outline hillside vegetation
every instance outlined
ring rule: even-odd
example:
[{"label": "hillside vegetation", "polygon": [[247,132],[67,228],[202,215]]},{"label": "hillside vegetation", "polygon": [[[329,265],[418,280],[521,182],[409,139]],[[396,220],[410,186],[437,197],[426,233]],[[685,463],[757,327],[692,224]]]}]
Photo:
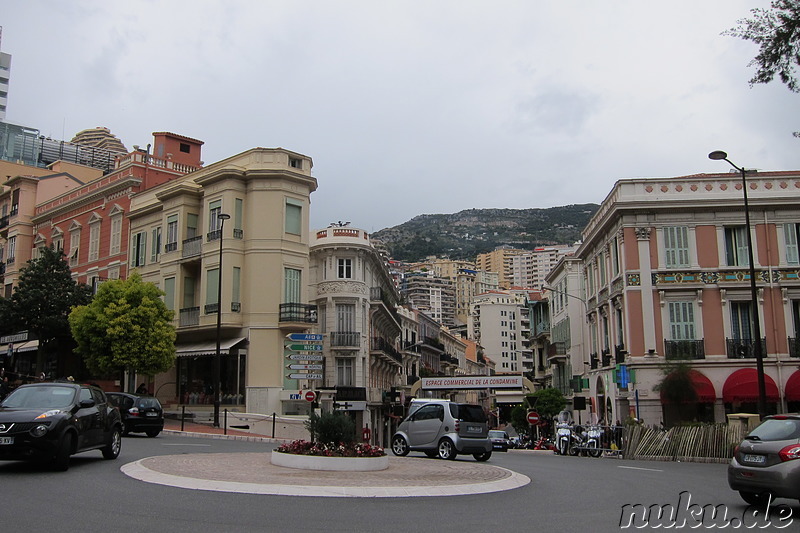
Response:
[{"label": "hillside vegetation", "polygon": [[471,209],[452,214],[430,214],[420,215],[402,224],[373,233],[372,237],[381,241],[387,246],[392,258],[407,261],[418,261],[432,255],[454,259],[473,259],[480,253],[488,252],[501,245],[507,245],[522,249],[533,249],[537,247],[558,244],[573,244],[581,239],[581,232],[599,206],[595,204],[579,204],[541,209]]}]

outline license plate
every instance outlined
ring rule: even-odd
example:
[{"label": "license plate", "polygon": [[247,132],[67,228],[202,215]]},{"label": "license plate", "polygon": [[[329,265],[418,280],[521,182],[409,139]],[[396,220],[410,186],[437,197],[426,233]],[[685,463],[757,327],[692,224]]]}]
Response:
[{"label": "license plate", "polygon": [[761,455],[746,454],[745,456],[744,454],[744,462],[760,464],[765,463],[765,456]]},{"label": "license plate", "polygon": [[481,433],[482,429],[480,426],[468,426],[467,431],[470,433]]},{"label": "license plate", "polygon": [[14,437],[0,437],[0,445],[10,445],[14,444]]},{"label": "license plate", "polygon": [[149,412],[145,414],[147,415],[145,416],[150,417],[154,417],[158,416],[158,413],[154,412]]}]

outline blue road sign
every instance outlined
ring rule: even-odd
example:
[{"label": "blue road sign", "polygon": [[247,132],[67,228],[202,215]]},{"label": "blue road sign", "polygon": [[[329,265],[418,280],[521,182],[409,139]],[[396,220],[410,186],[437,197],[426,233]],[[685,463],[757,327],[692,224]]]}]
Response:
[{"label": "blue road sign", "polygon": [[286,336],[286,338],[292,341],[312,341],[321,342],[325,336],[322,334],[296,333],[291,333]]}]

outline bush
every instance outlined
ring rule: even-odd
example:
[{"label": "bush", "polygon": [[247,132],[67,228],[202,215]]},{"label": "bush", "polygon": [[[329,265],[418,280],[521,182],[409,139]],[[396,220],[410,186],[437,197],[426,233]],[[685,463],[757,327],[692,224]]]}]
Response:
[{"label": "bush", "polygon": [[356,441],[355,428],[355,422],[347,414],[337,411],[331,412],[324,412],[320,415],[313,413],[309,414],[309,419],[305,424],[311,435],[312,442],[317,442],[328,445],[350,444]]}]

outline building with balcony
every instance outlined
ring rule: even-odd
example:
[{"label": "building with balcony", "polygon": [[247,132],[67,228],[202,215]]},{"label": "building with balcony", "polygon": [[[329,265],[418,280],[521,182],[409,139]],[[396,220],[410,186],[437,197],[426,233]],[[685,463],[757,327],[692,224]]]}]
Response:
[{"label": "building with balcony", "polygon": [[[512,269],[512,260],[515,256],[524,255],[527,251],[515,248],[505,245],[498,247],[491,252],[478,254],[476,261],[477,268],[489,272],[493,272],[498,274],[498,287],[501,289],[507,289],[514,285]],[[477,294],[484,292],[479,290]]]},{"label": "building with balcony", "polygon": [[563,256],[572,255],[577,248],[577,245],[559,245],[555,246],[538,247],[533,250],[510,256],[510,276],[512,286],[522,287],[534,289],[541,289],[546,277]]},{"label": "building with balcony", "polygon": [[308,301],[309,273],[309,196],[317,187],[309,157],[283,149],[254,148],[148,189],[130,198],[130,245],[127,265],[164,291],[167,307],[175,311],[177,362],[173,371],[156,377],[155,387],[163,401],[193,404],[212,404],[217,327],[219,317],[221,405],[235,405],[254,413],[294,414],[296,401],[288,391],[299,390],[295,380],[290,379],[285,350],[287,334],[308,332],[317,322],[317,311]]},{"label": "building with balcony", "polygon": [[[0,121],[4,121],[7,111],[9,87],[11,71],[11,62],[12,58],[11,54],[0,51]],[[2,27],[0,27],[0,45],[2,41]]]},{"label": "building with balcony", "polygon": [[400,286],[400,291],[405,300],[440,324],[451,327],[456,325],[456,290],[453,280],[435,275],[432,271],[423,272],[418,271],[414,272],[407,272],[403,275]]},{"label": "building with balcony", "polygon": [[[317,388],[323,392],[323,405],[350,412],[359,428],[370,427],[373,442],[388,446],[395,427],[392,419],[393,405],[399,402],[398,388],[404,386],[409,366],[415,358],[406,356],[400,341],[403,328],[397,309],[399,297],[385,257],[371,243],[367,232],[345,225],[335,225],[313,232],[310,237],[310,251],[309,302],[316,307],[319,319],[316,331],[324,335],[323,346],[324,361],[323,380],[301,380],[285,384],[292,389]],[[350,399],[363,397],[363,401]]]},{"label": "building with balcony", "polygon": [[[630,179],[618,181],[584,230],[582,243],[575,255],[583,262],[585,295],[588,307],[589,391],[598,414],[607,420],[624,420],[629,414],[653,424],[663,420],[668,425],[680,419],[723,422],[728,412],[757,412],[757,381],[753,319],[759,319],[761,326],[768,411],[781,412],[800,408],[800,380],[797,341],[800,331],[800,254],[797,249],[800,229],[800,171],[750,173],[747,180],[752,228],[746,226],[740,173],[703,174],[665,179]],[[655,389],[674,363],[689,365],[698,401],[690,406],[670,405]],[[758,301],[751,302],[747,233],[752,236]]]},{"label": "building with balcony", "polygon": [[527,326],[526,291],[512,290],[497,290],[477,295],[472,303],[468,326],[468,338],[475,341],[483,348],[485,356],[492,359],[496,364],[497,373],[523,373],[523,359],[530,358],[531,351],[524,344],[529,327]]}]

